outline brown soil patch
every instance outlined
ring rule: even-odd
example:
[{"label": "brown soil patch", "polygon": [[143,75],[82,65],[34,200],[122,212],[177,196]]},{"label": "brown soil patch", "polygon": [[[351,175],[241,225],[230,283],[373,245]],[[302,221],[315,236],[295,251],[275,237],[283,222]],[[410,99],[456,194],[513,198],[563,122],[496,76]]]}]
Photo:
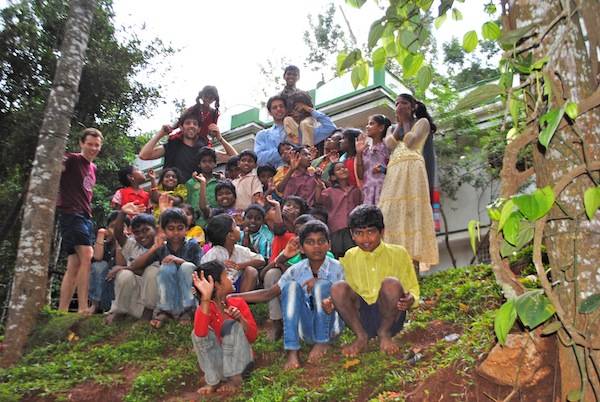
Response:
[{"label": "brown soil patch", "polygon": [[417,328],[413,330],[409,330],[408,332],[401,332],[398,338],[402,345],[403,344],[407,343],[411,344],[412,349],[423,349],[435,343],[446,336],[453,333],[462,334],[463,331],[461,326],[459,325],[439,320],[435,320],[430,322],[426,328]]},{"label": "brown soil patch", "polygon": [[466,374],[454,365],[440,370],[429,377],[417,386],[413,391],[406,395],[406,402],[460,401],[471,400],[474,394],[473,389],[473,384],[470,378],[470,373]]},{"label": "brown soil patch", "polygon": [[121,382],[115,383],[111,385],[101,385],[91,381],[85,382],[78,385],[71,389],[66,396],[67,400],[75,402],[95,402],[99,401],[108,402],[115,402],[122,401],[125,396],[128,392],[133,382],[140,370],[138,367],[128,366],[123,369],[121,373],[123,377]]}]

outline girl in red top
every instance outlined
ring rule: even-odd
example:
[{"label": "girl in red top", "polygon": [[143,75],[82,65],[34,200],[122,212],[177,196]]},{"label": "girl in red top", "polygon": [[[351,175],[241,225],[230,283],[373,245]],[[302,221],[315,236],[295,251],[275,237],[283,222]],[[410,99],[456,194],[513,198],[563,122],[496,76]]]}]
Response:
[{"label": "girl in red top", "polygon": [[111,201],[111,207],[116,210],[120,210],[123,205],[133,202],[138,206],[143,206],[147,212],[150,207],[150,194],[139,187],[145,182],[145,178],[143,172],[133,166],[129,165],[119,170],[118,174],[118,178],[123,187],[116,191]]},{"label": "girl in red top", "polygon": [[[209,132],[209,126],[212,124],[217,124],[220,114],[219,110],[220,102],[218,91],[215,86],[205,86],[198,94],[196,100],[196,104],[189,108],[188,111],[194,113],[198,118],[200,125],[199,140],[204,142],[207,146],[212,147],[212,144],[208,136]],[[169,136],[169,141],[176,139],[181,138],[183,134],[181,130],[177,130]],[[210,106],[214,103],[214,107]]]},{"label": "girl in red top", "polygon": [[222,262],[216,261],[210,261],[200,265],[197,271],[193,273],[193,281],[195,293],[199,301],[199,305],[196,309],[192,337],[193,344],[200,367],[205,375],[206,385],[199,389],[198,393],[205,395],[212,393],[216,390],[227,392],[234,391],[240,388],[244,377],[253,367],[253,352],[250,344],[255,341],[257,334],[257,325],[247,303],[242,298],[226,296],[234,292],[233,285],[226,272],[226,268]]},{"label": "girl in red top", "polygon": [[347,128],[342,133],[342,139],[340,142],[340,150],[344,153],[340,159],[340,162],[343,162],[349,172],[349,183],[354,186],[360,187],[359,183],[357,178],[355,165],[356,153],[356,149],[355,144],[356,140],[361,133],[361,131],[357,129],[353,128]]}]

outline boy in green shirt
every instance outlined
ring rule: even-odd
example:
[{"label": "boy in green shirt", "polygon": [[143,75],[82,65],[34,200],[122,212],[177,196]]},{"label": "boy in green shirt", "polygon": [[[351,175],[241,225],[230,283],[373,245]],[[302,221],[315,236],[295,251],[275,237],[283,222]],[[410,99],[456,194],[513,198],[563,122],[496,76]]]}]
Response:
[{"label": "boy in green shirt", "polygon": [[403,247],[382,242],[384,227],[383,215],[377,207],[372,205],[360,205],[350,213],[348,225],[357,247],[351,248],[340,261],[344,269],[345,281],[336,282],[331,289],[331,297],[333,304],[326,308],[337,310],[345,322],[353,331],[357,337],[353,343],[342,350],[345,355],[354,356],[361,352],[366,346],[369,338],[378,337],[381,351],[388,354],[394,354],[400,349],[391,338],[402,329],[407,310],[419,304],[419,287],[410,255]]}]

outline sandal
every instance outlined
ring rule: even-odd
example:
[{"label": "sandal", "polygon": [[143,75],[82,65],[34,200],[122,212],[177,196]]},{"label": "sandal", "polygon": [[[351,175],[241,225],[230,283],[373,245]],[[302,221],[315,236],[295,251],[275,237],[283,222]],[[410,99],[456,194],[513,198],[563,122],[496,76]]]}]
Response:
[{"label": "sandal", "polygon": [[171,314],[167,312],[163,311],[158,311],[150,322],[150,324],[153,328],[158,329],[162,327],[165,322],[172,318]]}]

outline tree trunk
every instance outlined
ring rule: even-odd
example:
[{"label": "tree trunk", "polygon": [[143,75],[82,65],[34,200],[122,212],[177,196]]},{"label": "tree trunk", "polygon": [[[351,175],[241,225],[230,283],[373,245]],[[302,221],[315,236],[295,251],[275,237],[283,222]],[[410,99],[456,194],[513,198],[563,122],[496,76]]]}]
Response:
[{"label": "tree trunk", "polygon": [[78,96],[78,89],[96,3],[95,0],[72,0],[51,92],[48,99],[31,172],[24,210],[22,223],[5,335],[4,349],[0,358],[0,364],[5,367],[14,363],[19,359],[41,308],[45,302],[49,256],[51,244],[55,207],[62,167],[62,160],[69,131],[71,118]]},{"label": "tree trunk", "polygon": [[[569,100],[579,104],[580,114],[572,125],[561,123],[546,151],[540,146],[534,148],[534,167],[538,189],[548,185],[553,186],[577,166],[590,166],[590,163],[600,161],[600,109],[596,103],[582,111],[582,105],[589,103],[592,95],[597,89],[597,22],[600,21],[600,8],[597,1],[585,0],[576,1],[568,0],[514,0],[509,2],[508,16],[505,21],[509,30],[536,23],[537,36],[530,43],[541,40],[532,50],[534,62],[549,54],[550,58],[544,71],[553,84],[553,95],[548,101],[550,109],[560,107]],[[566,346],[559,342],[559,355],[561,371],[561,400],[566,400],[568,393],[583,389],[585,401],[597,400],[600,387],[598,379],[600,339],[600,322],[597,318],[600,313],[582,314],[576,309],[587,296],[600,293],[600,276],[598,269],[600,265],[600,212],[590,221],[584,213],[583,195],[585,190],[599,184],[598,172],[589,172],[574,179],[560,194],[556,194],[557,203],[550,213],[544,232],[544,242],[550,262],[553,286],[552,291],[565,313],[563,322],[568,322],[586,339],[589,347],[585,348],[580,345]],[[582,31],[589,34],[588,41],[593,44],[589,54]],[[539,117],[532,114],[529,107],[527,119],[534,118],[536,126]],[[587,372],[582,386],[580,371]],[[536,88],[533,84],[528,90],[536,96]]]}]

